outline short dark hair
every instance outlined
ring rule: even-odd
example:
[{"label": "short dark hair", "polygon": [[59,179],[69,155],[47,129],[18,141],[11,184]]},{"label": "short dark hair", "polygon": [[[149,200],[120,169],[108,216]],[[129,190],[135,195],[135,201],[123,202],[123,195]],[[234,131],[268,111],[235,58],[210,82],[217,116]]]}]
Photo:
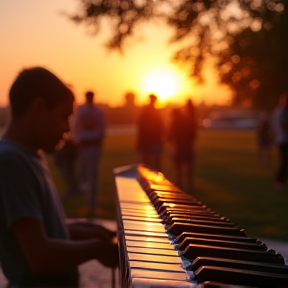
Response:
[{"label": "short dark hair", "polygon": [[154,103],[157,99],[157,96],[154,94],[149,94],[150,101],[154,101]]},{"label": "short dark hair", "polygon": [[46,107],[52,109],[58,103],[67,99],[74,99],[74,96],[71,90],[55,75],[51,72],[45,68],[41,67],[31,67],[33,68],[23,69],[16,78],[11,87],[9,93],[9,97],[11,112],[12,116],[22,116],[27,110],[30,104],[38,97],[42,97],[45,101]]},{"label": "short dark hair", "polygon": [[94,96],[94,92],[89,90],[89,92],[88,90],[85,94],[86,97],[92,96],[93,97]]}]

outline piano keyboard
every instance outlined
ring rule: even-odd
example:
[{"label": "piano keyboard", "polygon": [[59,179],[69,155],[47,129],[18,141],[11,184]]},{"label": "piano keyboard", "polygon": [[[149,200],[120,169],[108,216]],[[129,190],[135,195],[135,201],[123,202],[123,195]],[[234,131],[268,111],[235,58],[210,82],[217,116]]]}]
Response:
[{"label": "piano keyboard", "polygon": [[258,240],[247,236],[245,231],[226,218],[213,211],[192,196],[183,192],[169,181],[159,172],[152,170],[141,164],[135,164],[114,169],[118,228],[118,238],[120,258],[120,279],[122,287],[144,288],[149,287],[210,288],[223,287],[258,287],[281,288],[288,287],[288,267],[285,263],[283,256],[268,248],[265,244]]}]

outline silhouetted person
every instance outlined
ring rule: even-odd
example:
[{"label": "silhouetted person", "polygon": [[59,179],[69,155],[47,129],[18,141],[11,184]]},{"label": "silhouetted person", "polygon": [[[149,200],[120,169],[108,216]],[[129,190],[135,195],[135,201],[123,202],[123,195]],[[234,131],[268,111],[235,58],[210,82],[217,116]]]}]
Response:
[{"label": "silhouetted person", "polygon": [[69,130],[69,124],[68,120],[73,111],[74,95],[61,80],[45,68],[37,67],[23,70],[16,78],[10,89],[9,96],[11,112],[10,120],[0,142],[0,256],[2,269],[9,282],[8,287],[54,287],[78,287],[78,265],[92,259],[97,259],[103,264],[110,267],[116,267],[118,260],[117,245],[110,242],[116,234],[101,226],[88,223],[78,223],[67,225],[64,211],[55,185],[46,161],[45,153],[54,153],[58,143]]},{"label": "silhouetted person", "polygon": [[274,110],[272,116],[272,122],[274,134],[275,142],[278,148],[279,160],[279,165],[275,177],[274,188],[278,190],[285,190],[286,188],[287,171],[288,159],[288,153],[287,149],[288,143],[288,132],[284,129],[283,124],[283,117],[284,109],[287,113],[287,92],[282,93],[279,99],[277,107]]},{"label": "silhouetted person", "polygon": [[161,156],[163,149],[163,145],[164,125],[162,118],[159,112],[155,107],[155,104],[158,98],[153,94],[149,94],[150,103],[144,107],[139,116],[138,122],[137,148],[141,155],[141,161],[146,164],[160,171],[161,169]]},{"label": "silhouetted person", "polygon": [[259,122],[258,126],[256,130],[257,136],[258,152],[258,156],[259,164],[262,166],[267,166],[272,163],[271,162],[271,151],[274,139],[273,130],[270,121],[269,117],[267,115],[263,115],[265,116],[262,116]]},{"label": "silhouetted person", "polygon": [[99,166],[105,129],[105,121],[103,112],[100,109],[94,102],[94,94],[91,90],[85,94],[86,100],[84,104],[77,108],[73,121],[73,133],[75,142],[78,147],[77,152],[76,169],[78,177],[78,181],[80,188],[84,191],[88,191],[88,196],[87,205],[88,209],[87,214],[89,216],[95,216],[95,209],[97,205],[98,187]]},{"label": "silhouetted person", "polygon": [[188,186],[188,190],[192,192],[193,186],[193,177],[195,161],[196,156],[195,153],[195,143],[197,138],[198,132],[198,119],[197,110],[193,103],[191,99],[188,99],[185,106],[184,107],[184,115],[187,127],[187,132],[188,142],[189,140],[192,153],[191,151],[191,163],[188,167],[187,178]]},{"label": "silhouetted person", "polygon": [[193,178],[193,174],[194,160],[195,156],[194,154],[195,128],[193,124],[193,130],[190,117],[193,115],[187,115],[187,111],[185,109],[183,112],[178,108],[174,108],[171,112],[170,124],[169,126],[168,135],[172,148],[172,159],[174,166],[174,180],[176,185],[181,188],[185,190],[185,186],[190,193],[192,189]]},{"label": "silhouetted person", "polygon": [[78,186],[75,168],[77,153],[77,147],[74,142],[70,134],[70,136],[66,138],[61,148],[57,149],[55,153],[55,162],[60,171],[61,175],[65,182],[67,187],[64,193],[64,198],[77,195],[81,192]]}]

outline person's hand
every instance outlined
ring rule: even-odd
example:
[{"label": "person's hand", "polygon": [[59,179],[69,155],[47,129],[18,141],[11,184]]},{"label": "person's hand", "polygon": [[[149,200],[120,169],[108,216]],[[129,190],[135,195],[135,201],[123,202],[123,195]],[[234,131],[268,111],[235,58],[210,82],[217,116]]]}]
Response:
[{"label": "person's hand", "polygon": [[96,237],[101,239],[104,240],[111,241],[115,236],[116,238],[116,231],[112,231],[108,229],[103,226],[96,224],[94,224],[94,228],[91,229],[94,229],[95,235]]},{"label": "person's hand", "polygon": [[112,268],[115,268],[119,266],[119,256],[118,247],[117,243],[111,242],[105,242],[103,241],[100,246],[101,251],[99,251],[99,255],[98,259],[104,266]]},{"label": "person's hand", "polygon": [[80,239],[88,239],[97,238],[106,241],[111,241],[116,236],[116,232],[108,229],[101,225],[93,223],[85,222],[75,222],[77,223],[72,223],[68,225],[71,237],[75,240]]}]

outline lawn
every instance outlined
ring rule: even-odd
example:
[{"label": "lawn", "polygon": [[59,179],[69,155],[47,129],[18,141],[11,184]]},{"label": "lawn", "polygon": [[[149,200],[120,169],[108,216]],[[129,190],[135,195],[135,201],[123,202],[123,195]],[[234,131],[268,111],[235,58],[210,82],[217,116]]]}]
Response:
[{"label": "lawn", "polygon": [[[270,238],[283,240],[288,238],[288,192],[275,191],[272,186],[273,178],[278,163],[276,146],[272,152],[272,164],[268,167],[261,167],[258,163],[255,134],[254,130],[200,130],[196,146],[196,157],[194,179],[194,188],[193,195],[199,200],[215,211],[230,219],[236,224],[245,229],[248,236],[263,238]],[[100,190],[99,200],[101,209],[101,217],[111,219],[116,218],[115,206],[113,168],[120,166],[138,162],[139,158],[135,150],[135,136],[131,134],[123,135],[108,135],[105,140],[101,166],[99,186]],[[79,217],[83,216],[84,201],[82,196],[65,199],[64,203],[68,217]],[[163,174],[172,182],[173,168],[169,156],[169,146],[166,146],[163,162]],[[57,186],[61,192],[64,186],[57,171],[53,168]]]},{"label": "lawn", "polygon": [[[273,148],[272,163],[269,167],[262,167],[258,164],[255,134],[254,130],[200,130],[196,146],[196,157],[194,179],[194,188],[193,195],[213,210],[229,218],[236,224],[245,229],[248,236],[262,238],[269,238],[283,240],[288,238],[288,192],[275,191],[272,186],[273,178],[278,163],[276,146]],[[139,158],[135,148],[135,135],[131,134],[119,135],[108,135],[105,139],[100,171],[99,189],[100,187],[99,204],[101,211],[101,217],[109,219],[116,219],[115,206],[113,168],[120,166],[138,162]],[[84,210],[84,196],[77,196],[62,200],[68,217],[81,217],[85,215]],[[163,162],[163,174],[172,182],[173,168],[169,156],[169,147],[166,146]],[[54,165],[53,158],[48,158],[60,194],[62,195],[66,185],[61,178],[59,172]]]}]

